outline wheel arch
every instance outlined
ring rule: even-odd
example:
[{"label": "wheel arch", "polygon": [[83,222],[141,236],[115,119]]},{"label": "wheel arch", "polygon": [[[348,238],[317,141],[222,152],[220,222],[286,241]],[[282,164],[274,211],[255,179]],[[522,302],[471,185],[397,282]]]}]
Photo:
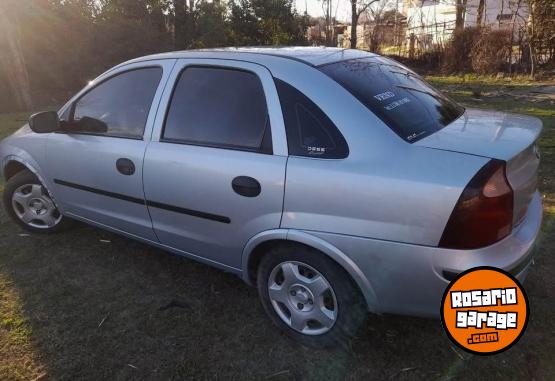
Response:
[{"label": "wheel arch", "polygon": [[1,166],[3,177],[6,182],[12,177],[18,173],[22,171],[27,170],[34,174],[39,180],[50,196],[53,201],[62,213],[62,210],[56,200],[50,189],[49,183],[44,180],[46,180],[41,174],[37,167],[28,161],[18,156],[14,155],[8,155],[3,161]]},{"label": "wheel arch", "polygon": [[[5,157],[2,163],[2,167],[4,178],[7,181],[16,174],[24,170],[27,170],[34,174],[48,190],[48,186],[40,172],[38,167],[31,157],[31,161],[16,155],[10,155]],[[7,174],[9,170],[11,173]]]},{"label": "wheel arch", "polygon": [[355,263],[344,253],[328,242],[312,235],[306,232],[290,229],[275,229],[260,233],[250,239],[245,246],[242,257],[242,277],[245,282],[251,285],[255,284],[256,280],[256,270],[264,254],[270,247],[280,244],[295,243],[304,245],[310,247],[319,251],[330,258],[346,271],[358,287],[362,294],[366,302],[368,310],[374,312],[379,312],[377,297],[370,282]]},{"label": "wheel arch", "polygon": [[12,158],[4,164],[2,173],[4,178],[6,182],[12,177],[18,173],[25,170],[33,171],[29,169],[26,165],[19,161]]}]

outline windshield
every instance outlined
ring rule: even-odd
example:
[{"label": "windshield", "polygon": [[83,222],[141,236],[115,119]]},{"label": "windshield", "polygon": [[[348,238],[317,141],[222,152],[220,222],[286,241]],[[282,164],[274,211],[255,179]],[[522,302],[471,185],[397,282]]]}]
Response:
[{"label": "windshield", "polygon": [[382,57],[372,57],[368,58],[343,61],[321,66],[319,69],[344,87],[402,138],[407,141],[412,143],[441,129],[462,115],[464,108],[448,98],[435,89],[418,75],[392,60]]}]

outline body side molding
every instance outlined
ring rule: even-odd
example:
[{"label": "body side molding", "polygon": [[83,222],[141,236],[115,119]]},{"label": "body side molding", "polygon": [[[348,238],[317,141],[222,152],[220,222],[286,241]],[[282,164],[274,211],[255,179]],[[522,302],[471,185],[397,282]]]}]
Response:
[{"label": "body side molding", "polygon": [[118,199],[129,202],[169,211],[183,214],[227,224],[232,223],[229,217],[214,214],[195,210],[188,209],[172,205],[165,204],[150,200],[146,200],[117,193],[87,186],[73,183],[58,179],[54,179],[54,183],[64,186],[83,191]]}]

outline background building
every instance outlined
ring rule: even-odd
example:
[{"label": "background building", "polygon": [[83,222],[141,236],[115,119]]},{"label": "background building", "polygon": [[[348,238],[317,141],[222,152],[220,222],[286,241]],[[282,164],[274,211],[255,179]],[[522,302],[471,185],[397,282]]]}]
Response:
[{"label": "background building", "polygon": [[[424,50],[435,44],[443,45],[448,41],[455,29],[457,8],[456,0],[404,0],[401,12],[407,17],[407,40],[411,35],[415,37],[419,48]],[[465,27],[483,26],[493,30],[498,29],[512,30],[516,37],[521,30],[525,28],[529,15],[527,2],[520,0],[467,0],[463,15]]]}]

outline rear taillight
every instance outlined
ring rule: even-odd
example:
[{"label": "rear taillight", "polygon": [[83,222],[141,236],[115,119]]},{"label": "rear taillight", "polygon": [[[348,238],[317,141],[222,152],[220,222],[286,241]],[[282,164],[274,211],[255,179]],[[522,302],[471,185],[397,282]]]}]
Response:
[{"label": "rear taillight", "polygon": [[507,180],[505,173],[505,162],[497,160],[491,160],[474,176],[462,193],[450,217],[439,244],[439,247],[459,249],[474,249],[490,245],[500,240],[511,233],[513,218],[513,192]]}]

